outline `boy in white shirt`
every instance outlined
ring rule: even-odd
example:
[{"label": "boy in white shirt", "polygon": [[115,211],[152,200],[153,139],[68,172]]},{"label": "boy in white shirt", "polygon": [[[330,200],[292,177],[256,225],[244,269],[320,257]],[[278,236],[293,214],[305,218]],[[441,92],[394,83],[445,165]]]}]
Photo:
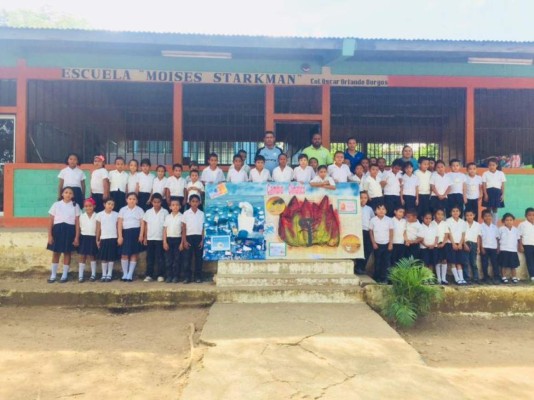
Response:
[{"label": "boy in white shirt", "polygon": [[405,236],[407,223],[404,218],[405,214],[405,210],[403,206],[398,206],[394,211],[394,217],[392,218],[394,231],[393,238],[393,246],[391,256],[391,265],[395,265],[400,259],[405,257],[405,252],[406,248],[405,243]]},{"label": "boy in white shirt", "polygon": [[237,183],[248,182],[248,177],[243,166],[243,160],[240,155],[236,154],[233,158],[233,168],[228,170],[227,177],[227,182],[232,183]]},{"label": "boy in white shirt", "polygon": [[311,187],[320,187],[325,189],[334,190],[336,189],[335,182],[333,178],[328,175],[328,171],[326,165],[320,165],[317,170],[317,174],[310,182]]},{"label": "boy in white shirt", "polygon": [[178,283],[181,271],[181,262],[180,255],[183,248],[181,241],[182,231],[183,216],[180,212],[180,201],[174,198],[170,203],[171,213],[167,215],[164,222],[163,239],[163,248],[165,252],[167,274],[166,283]]},{"label": "boy in white shirt", "polygon": [[118,212],[121,208],[125,206],[126,202],[126,194],[128,179],[128,174],[125,170],[125,159],[119,156],[115,158],[115,165],[116,169],[109,172],[110,192],[110,196],[114,201],[114,211]]},{"label": "boy in white shirt", "polygon": [[283,153],[278,156],[278,166],[274,169],[272,174],[272,178],[274,182],[290,182],[293,177],[293,169],[286,164],[288,159],[287,154]]},{"label": "boy in white shirt", "polygon": [[463,266],[465,263],[465,257],[464,249],[466,226],[466,222],[460,218],[460,208],[455,205],[450,209],[451,215],[446,221],[449,240],[447,247],[447,259],[448,263],[452,264],[452,270],[455,281],[458,285],[466,285],[467,283],[463,273]]},{"label": "boy in white shirt", "polygon": [[180,205],[184,204],[184,197],[186,184],[186,180],[182,177],[182,173],[183,169],[182,164],[176,163],[172,167],[173,175],[167,179],[165,187],[165,192],[167,203],[169,206],[172,200],[179,200]]},{"label": "boy in white shirt", "polygon": [[[518,256],[518,250],[521,239],[519,231],[514,225],[515,217],[510,213],[504,213],[502,220],[503,227],[502,225],[499,229],[499,259],[501,267],[502,283],[509,283],[509,279],[515,284],[519,283],[519,280],[516,275],[516,271],[520,264]],[[506,277],[510,271],[510,278]]]},{"label": "boy in white shirt", "polygon": [[488,160],[488,170],[484,172],[482,176],[483,186],[483,199],[484,197],[483,205],[492,211],[493,218],[493,222],[496,226],[498,219],[498,208],[504,208],[504,197],[506,177],[504,173],[498,169],[498,161],[495,157]]},{"label": "boy in white shirt", "polygon": [[384,205],[384,199],[382,190],[382,186],[380,178],[378,177],[379,169],[376,164],[371,165],[369,170],[369,174],[364,180],[363,188],[368,192],[369,196],[369,203],[370,207],[376,211],[376,207],[381,204]]},{"label": "boy in white shirt", "polygon": [[[194,194],[198,195],[201,200],[204,193],[204,186],[199,178],[199,174],[198,170],[191,170],[189,176],[191,179],[186,186],[186,191],[187,203],[188,205],[192,195]],[[203,210],[200,201],[199,209]]]},{"label": "boy in white shirt", "polygon": [[[391,254],[393,247],[393,237],[394,227],[393,222],[390,218],[386,216],[386,207],[382,204],[380,204],[376,207],[375,212],[376,216],[372,218],[369,225],[370,237],[374,251],[375,263],[375,271],[373,279],[377,282],[387,284],[388,280],[388,273],[391,263]],[[377,172],[379,168],[375,165]]]},{"label": "boy in white shirt", "polygon": [[448,285],[447,274],[448,269],[446,248],[448,241],[448,226],[445,220],[445,215],[444,210],[438,209],[435,213],[433,223],[437,229],[438,240],[436,248],[434,249],[435,267],[438,284]]},{"label": "boy in white shirt", "polygon": [[182,233],[182,241],[185,252],[184,256],[185,270],[185,277],[183,283],[187,284],[191,282],[193,278],[193,270],[192,259],[195,258],[194,274],[196,283],[202,283],[202,274],[204,231],[204,223],[205,219],[203,211],[199,210],[200,198],[197,194],[191,194],[189,202],[190,208],[183,214]]},{"label": "boy in white shirt", "polygon": [[392,164],[390,170],[387,170],[382,173],[382,182],[384,197],[384,201],[387,211],[387,216],[392,217],[394,216],[394,211],[397,207],[401,206],[400,194],[401,190],[400,173],[403,164],[401,160],[395,160]]},{"label": "boy in white shirt", "polygon": [[483,222],[481,225],[481,237],[482,241],[481,248],[481,259],[482,269],[484,276],[484,282],[489,285],[491,282],[489,274],[489,263],[491,262],[493,273],[493,284],[500,284],[501,279],[498,261],[498,254],[499,244],[498,240],[499,236],[498,228],[493,223],[493,216],[491,211],[487,209],[482,211]]},{"label": "boy in white shirt", "polygon": [[165,219],[169,212],[162,208],[162,195],[156,192],[152,197],[152,207],[143,215],[144,235],[143,243],[147,248],[146,263],[147,265],[145,282],[150,282],[156,279],[155,270],[155,263],[158,267],[158,271],[157,278],[158,282],[164,282],[165,268],[163,246],[163,232]]},{"label": "boy in white shirt", "polygon": [[[423,222],[418,233],[418,238],[420,242],[420,257],[428,269],[432,269],[436,263],[436,256],[435,251],[438,244],[438,234],[437,225],[433,221],[431,212],[426,212],[423,216]],[[436,279],[441,282],[441,268],[440,271],[440,276]]]},{"label": "boy in white shirt", "polygon": [[293,180],[302,183],[308,183],[315,177],[315,173],[313,169],[308,164],[308,156],[303,153],[298,156],[299,166],[295,167],[293,171]]},{"label": "boy in white shirt", "polygon": [[145,212],[150,206],[150,197],[152,192],[153,182],[155,177],[150,172],[151,163],[149,159],[141,159],[141,171],[138,175],[137,189],[138,195],[138,206],[142,208]]},{"label": "boy in white shirt", "polygon": [[334,156],[334,164],[329,165],[327,171],[329,176],[337,183],[343,183],[348,181],[352,174],[349,167],[344,162],[344,153],[340,151],[337,151]]},{"label": "boy in white shirt", "polygon": [[[237,154],[238,155],[240,156],[243,161],[242,165],[244,165],[242,167],[247,176],[248,177],[250,170],[249,164],[248,166],[247,163],[247,153],[244,149],[240,149]],[[232,162],[232,164],[229,168],[228,171],[230,171],[235,168],[233,164]]]},{"label": "boy in white shirt", "polygon": [[414,172],[414,174],[419,180],[419,202],[417,207],[418,215],[419,220],[422,221],[424,216],[427,212],[431,210],[430,203],[431,188],[430,181],[432,174],[429,170],[429,157],[420,157],[418,161],[419,163],[419,169]]},{"label": "boy in white shirt", "polygon": [[473,211],[474,215],[474,220],[478,222],[478,213],[480,200],[483,196],[482,183],[482,179],[477,173],[477,169],[476,164],[471,162],[467,164],[466,189],[466,200],[465,211],[469,210]]},{"label": "boy in white shirt", "polygon": [[534,208],[530,207],[525,210],[525,221],[519,224],[518,228],[521,238],[521,242],[519,246],[519,251],[524,253],[527,265],[528,272],[531,280],[534,282]]},{"label": "boy in white shirt", "polygon": [[452,183],[449,177],[445,172],[445,164],[442,160],[438,160],[435,164],[436,171],[432,175],[430,179],[431,189],[431,194],[430,201],[431,211],[434,213],[439,209],[447,211],[448,203],[447,199],[450,192]]},{"label": "boy in white shirt", "polygon": [[466,177],[464,173],[460,172],[461,164],[460,160],[456,159],[451,159],[449,165],[452,171],[447,174],[451,182],[450,191],[448,195],[447,203],[447,216],[450,217],[452,208],[456,206],[460,211],[460,217],[463,217],[464,205],[467,201],[466,194]]},{"label": "boy in white shirt", "polygon": [[261,155],[257,155],[255,158],[255,168],[251,169],[250,174],[250,181],[256,183],[262,183],[267,182],[271,180],[271,176],[269,170],[265,168],[265,157]]},{"label": "boy in white shirt", "polygon": [[367,204],[368,200],[368,196],[367,192],[363,191],[360,194],[360,208],[362,217],[362,231],[364,251],[364,259],[356,259],[355,265],[356,269],[355,274],[366,274],[366,267],[372,251],[373,249],[369,231],[370,221],[374,216],[374,211]]},{"label": "boy in white shirt", "polygon": [[481,240],[480,235],[480,224],[475,219],[475,214],[473,210],[466,208],[465,212],[466,224],[466,229],[464,247],[467,257],[464,270],[467,280],[471,275],[469,269],[472,268],[472,277],[471,282],[478,284],[479,282],[479,276],[477,262],[477,254],[480,253]]},{"label": "boy in white shirt", "polygon": [[404,239],[404,243],[406,247],[405,254],[406,258],[412,257],[415,259],[419,259],[420,248],[419,244],[421,240],[418,237],[418,233],[421,227],[421,225],[417,218],[417,210],[407,210],[406,213],[406,229]]},{"label": "boy in white shirt", "polygon": [[208,162],[209,166],[203,170],[200,178],[201,182],[205,185],[211,183],[217,184],[224,181],[225,179],[223,171],[218,167],[218,156],[216,153],[212,153],[209,155]]}]

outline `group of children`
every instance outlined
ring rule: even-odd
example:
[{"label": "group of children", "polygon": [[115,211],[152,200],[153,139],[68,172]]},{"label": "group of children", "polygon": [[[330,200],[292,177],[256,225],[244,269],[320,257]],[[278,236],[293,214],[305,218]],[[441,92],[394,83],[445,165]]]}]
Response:
[{"label": "group of children", "polygon": [[[79,158],[76,154],[69,154],[66,167],[59,174],[59,201],[55,202],[49,210],[50,220],[47,248],[53,252],[49,283],[56,283],[60,257],[63,253],[63,272],[58,282],[67,282],[72,250],[76,248],[79,255],[79,282],[84,282],[86,263],[90,264],[91,272],[89,280],[93,282],[97,280],[97,258],[101,261],[101,282],[111,282],[114,262],[120,259],[122,270],[122,281],[129,282],[133,281],[139,253],[146,250],[147,268],[145,281],[157,280],[175,283],[179,282],[188,283],[194,279],[197,283],[202,282],[202,258],[204,235],[204,214],[201,209],[201,197],[204,187],[199,180],[199,170],[191,170],[188,182],[181,177],[182,167],[179,163],[173,166],[173,176],[165,178],[166,168],[160,165],[156,168],[157,176],[150,175],[150,160],[141,160],[141,172],[137,172],[138,160],[131,160],[128,165],[130,172],[125,172],[125,160],[119,156],[115,161],[116,169],[108,173],[104,167],[105,157],[101,155],[94,156],[94,169],[91,175],[91,197],[84,199],[86,175],[78,168]],[[187,209],[183,214],[179,211],[187,205]],[[183,265],[184,277],[180,277]],[[84,212],[79,208],[83,205]]]}]

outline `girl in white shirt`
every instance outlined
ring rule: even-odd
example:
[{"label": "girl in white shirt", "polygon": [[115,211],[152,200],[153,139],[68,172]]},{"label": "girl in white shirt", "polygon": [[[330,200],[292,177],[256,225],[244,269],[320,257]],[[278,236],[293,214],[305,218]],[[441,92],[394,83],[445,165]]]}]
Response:
[{"label": "girl in white shirt", "polygon": [[508,274],[513,283],[518,284],[519,280],[516,275],[516,270],[520,264],[518,256],[518,249],[520,242],[520,235],[518,229],[514,225],[515,217],[510,213],[504,213],[502,220],[503,225],[499,229],[499,242],[500,248],[499,259],[501,267],[502,283],[509,283]]},{"label": "girl in white shirt", "polygon": [[79,156],[75,153],[69,153],[66,158],[65,164],[68,166],[61,170],[58,176],[59,180],[58,193],[58,198],[61,200],[63,188],[70,187],[73,191],[74,195],[73,199],[78,206],[82,207],[85,196],[85,174],[79,167]]},{"label": "girl in white shirt", "polygon": [[118,218],[119,214],[114,210],[114,200],[110,199],[106,202],[104,211],[97,214],[96,219],[96,238],[99,251],[99,257],[101,261],[102,269],[102,273],[101,282],[111,282],[112,276],[114,261],[118,259],[119,252],[118,249]]},{"label": "girl in white shirt", "polygon": [[520,224],[518,228],[520,233],[521,239],[519,250],[525,254],[525,257],[528,271],[531,281],[534,281],[534,208],[530,207],[525,210],[525,220]]},{"label": "girl in white shirt", "polygon": [[374,212],[371,207],[367,205],[368,200],[368,196],[367,192],[363,191],[360,194],[360,206],[362,222],[362,231],[364,251],[364,259],[356,259],[355,264],[356,274],[366,274],[366,267],[372,251],[373,250],[369,229],[370,221],[374,216]]},{"label": "girl in white shirt", "polygon": [[[138,192],[139,173],[138,170],[139,165],[138,160],[134,159],[133,159],[129,161],[128,166],[129,171],[128,174],[128,178],[126,190],[126,193]],[[126,200],[126,196],[125,194],[125,198]]]},{"label": "girl in white shirt", "polygon": [[91,272],[90,281],[93,282],[96,280],[96,263],[95,258],[98,253],[98,249],[96,239],[96,224],[95,201],[91,198],[87,198],[84,203],[84,207],[85,213],[80,214],[80,244],[78,249],[79,259],[79,281],[80,283],[84,282],[84,273],[87,260],[90,262]]},{"label": "girl in white shirt", "polygon": [[115,167],[116,169],[109,172],[110,192],[110,196],[114,201],[115,205],[113,210],[117,212],[126,205],[126,197],[128,182],[129,174],[125,170],[125,162],[124,158],[119,156],[115,160]]},{"label": "girl in white shirt", "polygon": [[145,250],[142,244],[144,237],[142,226],[142,222],[144,214],[143,209],[137,206],[138,198],[137,194],[132,192],[127,195],[127,205],[120,210],[118,217],[118,245],[121,246],[121,264],[123,271],[123,276],[122,280],[130,283],[133,279],[133,275],[137,264],[138,254]]},{"label": "girl in white shirt", "polygon": [[158,165],[156,169],[156,176],[154,180],[153,179],[152,190],[150,200],[152,203],[152,198],[155,193],[159,193],[162,197],[162,206],[167,212],[169,208],[166,199],[166,187],[168,178],[164,175],[166,175],[166,167],[163,165]]},{"label": "girl in white shirt", "polygon": [[482,176],[483,186],[483,206],[491,209],[493,217],[493,222],[496,226],[498,218],[498,208],[504,208],[504,193],[506,178],[502,171],[497,170],[498,164],[497,159],[493,158],[488,161],[488,171],[484,172]]},{"label": "girl in white shirt", "polygon": [[104,209],[104,199],[107,199],[109,196],[109,192],[110,186],[108,173],[105,167],[105,157],[102,155],[95,155],[93,163],[95,168],[91,174],[91,197],[96,202],[95,211],[98,213]]},{"label": "girl in white shirt", "polygon": [[457,205],[453,205],[450,210],[451,216],[446,220],[449,242],[446,247],[448,263],[452,264],[452,270],[455,280],[458,285],[466,285],[467,283],[464,276],[463,270],[463,266],[465,263],[465,255],[464,250],[465,236],[467,225],[465,221],[460,218],[461,210]]},{"label": "girl in white shirt", "polygon": [[414,170],[413,166],[411,162],[406,162],[403,167],[403,173],[401,177],[401,204],[408,210],[416,209],[418,205],[419,201],[418,197],[419,195],[419,178],[414,174]]}]

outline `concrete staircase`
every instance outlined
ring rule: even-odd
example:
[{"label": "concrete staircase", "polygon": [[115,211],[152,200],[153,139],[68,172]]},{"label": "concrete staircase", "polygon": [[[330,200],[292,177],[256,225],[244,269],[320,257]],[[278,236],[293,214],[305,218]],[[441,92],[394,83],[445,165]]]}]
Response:
[{"label": "concrete staircase", "polygon": [[304,260],[302,261],[219,261],[215,279],[217,287],[217,301],[223,303],[363,303],[363,293],[360,280],[353,272],[353,262],[349,260]]}]

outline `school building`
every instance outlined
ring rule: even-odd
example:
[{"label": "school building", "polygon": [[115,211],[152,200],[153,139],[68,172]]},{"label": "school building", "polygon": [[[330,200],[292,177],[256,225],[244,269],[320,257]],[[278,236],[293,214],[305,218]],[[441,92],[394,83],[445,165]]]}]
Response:
[{"label": "school building", "polygon": [[322,131],[324,145],[334,150],[343,149],[347,136],[357,137],[360,148],[370,156],[385,157],[389,162],[400,155],[402,145],[409,143],[414,149],[415,157],[427,155],[446,160],[454,158],[483,165],[485,158],[496,155],[517,168],[504,168],[509,177],[506,197],[507,209],[521,216],[525,207],[533,204],[534,122],[534,42],[508,42],[270,37],[47,29],[20,29],[0,27],[0,191],[0,226],[44,226],[48,208],[57,195],[57,175],[68,152],[78,152],[88,174],[94,154],[101,153],[112,163],[114,157],[150,158],[153,164],[196,161],[203,165],[209,152],[217,152],[223,165],[231,164],[232,155],[242,148],[248,151],[250,163],[266,129],[276,131],[278,143],[292,156],[309,144],[309,131]]}]

